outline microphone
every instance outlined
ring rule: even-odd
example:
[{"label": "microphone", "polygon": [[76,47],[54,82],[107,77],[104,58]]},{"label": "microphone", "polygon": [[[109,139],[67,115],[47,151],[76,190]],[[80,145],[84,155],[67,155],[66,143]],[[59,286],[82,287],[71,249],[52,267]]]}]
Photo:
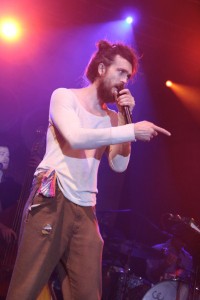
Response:
[{"label": "microphone", "polygon": [[[128,105],[124,105],[126,106],[122,106],[122,109],[124,113],[126,121],[126,124],[131,124],[132,122],[131,114],[130,109]],[[117,100],[117,99],[119,96],[119,92],[124,88],[124,84],[121,84],[120,86],[113,88],[113,93],[115,100],[116,102]]]},{"label": "microphone", "polygon": [[129,106],[125,105],[127,106],[123,106],[124,111],[126,119],[126,123],[129,124],[133,123],[132,122],[131,114]]},{"label": "microphone", "polygon": [[4,164],[0,163],[0,170],[3,170],[3,165]]}]

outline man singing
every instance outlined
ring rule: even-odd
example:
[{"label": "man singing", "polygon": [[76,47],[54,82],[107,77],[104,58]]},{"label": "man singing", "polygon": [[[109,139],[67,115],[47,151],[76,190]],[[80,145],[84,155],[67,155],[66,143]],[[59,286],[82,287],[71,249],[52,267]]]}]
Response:
[{"label": "man singing", "polygon": [[[144,141],[149,141],[160,133],[170,136],[168,131],[149,122],[144,121],[133,124],[126,124],[126,116],[124,112],[124,106],[128,106],[131,112],[135,104],[134,99],[129,90],[125,86],[131,77],[133,77],[137,69],[137,58],[133,49],[121,43],[112,44],[107,41],[102,40],[97,43],[98,48],[92,57],[86,70],[86,75],[91,84],[86,87],[79,89],[72,89],[60,88],[54,91],[51,98],[47,139],[46,154],[36,170],[31,193],[25,209],[22,225],[22,237],[19,246],[19,250],[7,300],[35,300],[56,266],[58,266],[61,278],[64,300],[101,300],[101,264],[103,241],[99,231],[95,211],[97,188],[97,176],[99,164],[103,153],[106,152],[110,167],[117,172],[124,172],[128,166],[131,149],[131,143],[137,140]],[[118,109],[118,113],[110,110],[106,104],[116,102]]]}]

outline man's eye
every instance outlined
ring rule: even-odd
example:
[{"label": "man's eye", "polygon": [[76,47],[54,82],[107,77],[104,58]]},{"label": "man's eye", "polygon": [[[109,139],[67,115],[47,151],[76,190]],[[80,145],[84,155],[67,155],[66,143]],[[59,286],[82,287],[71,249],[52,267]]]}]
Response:
[{"label": "man's eye", "polygon": [[119,70],[119,75],[124,76],[125,75],[125,71],[123,70]]}]

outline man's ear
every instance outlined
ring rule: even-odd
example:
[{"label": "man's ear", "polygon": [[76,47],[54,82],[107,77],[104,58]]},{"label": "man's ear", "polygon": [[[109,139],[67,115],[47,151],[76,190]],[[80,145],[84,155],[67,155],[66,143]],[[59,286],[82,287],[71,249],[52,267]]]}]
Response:
[{"label": "man's ear", "polygon": [[98,72],[100,76],[104,75],[106,71],[106,68],[104,64],[102,63],[101,62],[98,66]]}]

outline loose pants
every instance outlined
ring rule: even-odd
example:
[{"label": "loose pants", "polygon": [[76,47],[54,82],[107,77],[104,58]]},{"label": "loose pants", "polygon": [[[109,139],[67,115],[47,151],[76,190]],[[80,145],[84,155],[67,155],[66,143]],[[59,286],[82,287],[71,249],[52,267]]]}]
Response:
[{"label": "loose pants", "polygon": [[57,265],[60,272],[63,290],[63,295],[65,300],[101,300],[101,265],[103,242],[99,230],[94,207],[85,207],[77,205],[65,198],[58,187],[56,189],[56,196],[51,198],[36,194],[41,181],[41,175],[34,179],[32,190],[24,211],[22,223],[20,243],[17,257],[10,286],[6,300],[36,300],[38,295],[47,282],[51,274]]}]

